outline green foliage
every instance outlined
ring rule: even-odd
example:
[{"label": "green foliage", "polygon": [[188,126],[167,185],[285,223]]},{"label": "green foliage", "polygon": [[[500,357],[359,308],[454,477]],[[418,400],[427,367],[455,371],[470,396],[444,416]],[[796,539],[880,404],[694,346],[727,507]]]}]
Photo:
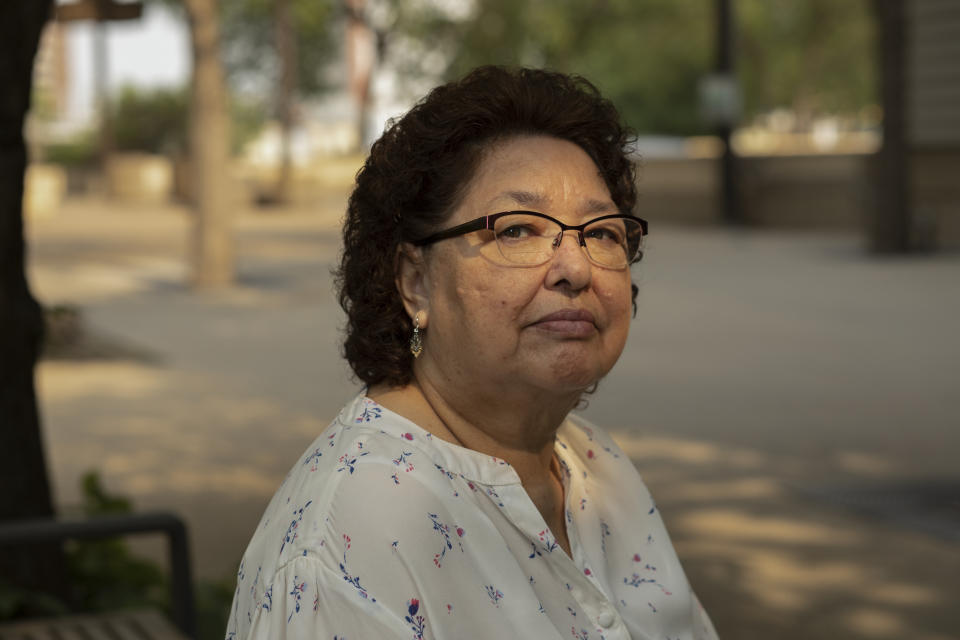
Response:
[{"label": "green foliage", "polygon": [[[421,75],[422,61],[429,52],[440,52],[447,61],[444,76],[450,80],[481,64],[543,66],[581,74],[593,81],[620,109],[627,121],[641,133],[698,134],[709,129],[699,116],[698,81],[714,67],[715,27],[714,2],[689,0],[476,0],[474,11],[466,18],[452,17],[433,3],[399,3],[394,38],[402,72]],[[744,91],[746,117],[778,107],[805,109],[811,113],[854,112],[875,101],[874,29],[867,0],[741,0],[731,3],[735,9],[738,72]],[[404,64],[402,53],[405,38],[414,43],[415,54]]]},{"label": "green foliage", "polygon": [[[17,588],[0,579],[0,621],[63,615],[73,610],[91,613],[111,611],[131,607],[151,607],[169,612],[169,588],[166,577],[155,563],[134,556],[121,539],[78,542],[68,545],[67,554],[69,581],[72,590],[70,606],[53,596]],[[234,592],[233,578],[217,581],[196,581],[195,590],[199,640],[222,640]],[[127,497],[107,492],[96,472],[87,472],[82,479],[83,504],[82,511],[86,518],[130,513],[133,505]]]},{"label": "green foliage", "polygon": [[263,127],[267,118],[265,107],[259,102],[243,96],[234,96],[231,100],[231,153],[236,154],[240,153],[245,145],[256,136]]},{"label": "green foliage", "polygon": [[[144,90],[128,87],[121,91],[113,106],[115,148],[120,151],[138,151],[164,154],[172,156],[186,154],[188,149],[189,105],[189,91],[185,88],[176,89],[164,88]],[[230,102],[231,132],[231,149],[235,154],[260,131],[266,119],[264,107],[256,101],[248,98],[232,98]],[[55,156],[70,158],[69,154],[75,147],[64,145],[58,149],[52,149]],[[78,147],[75,152],[79,158],[86,147]],[[89,149],[96,151],[92,143]],[[97,157],[93,153],[91,161]]]},{"label": "green foliage", "polygon": [[[69,605],[48,594],[29,591],[0,582],[0,620],[65,614],[71,609],[88,612],[105,611],[137,606],[150,606],[166,610],[168,603],[168,590],[165,577],[155,564],[132,555],[124,542],[118,539],[70,542],[66,547],[68,581],[71,588]],[[82,479],[84,516],[92,517],[128,513],[132,510],[130,501],[120,496],[109,494],[103,487],[97,474],[89,471]]]},{"label": "green foliage", "polygon": [[69,167],[83,168],[95,166],[98,160],[98,154],[97,141],[93,131],[82,132],[72,139],[45,145],[41,151],[43,160]]},{"label": "green foliage", "polygon": [[[156,564],[133,556],[122,539],[79,541],[69,544],[67,550],[68,568],[75,606],[84,611],[103,611],[121,608],[146,605],[162,609],[168,609],[168,590],[165,577]],[[123,514],[131,512],[132,506],[128,498],[108,493],[103,487],[98,474],[89,471],[82,479],[84,501],[83,512],[88,517]]]},{"label": "green foliage", "polygon": [[66,605],[59,599],[44,593],[38,593],[20,588],[10,584],[0,578],[0,621],[13,620],[38,617],[46,617],[65,614],[68,610]]},{"label": "green foliage", "polygon": [[[222,56],[233,91],[244,94],[274,95],[280,66],[275,44],[274,0],[232,0],[221,4],[221,38]],[[331,59],[338,44],[331,26],[337,4],[331,0],[289,0],[297,45],[297,61],[298,93],[302,96],[318,95],[329,88],[324,72]]]},{"label": "green foliage", "polygon": [[696,90],[698,78],[710,68],[710,6],[700,0],[577,0],[516,2],[512,0],[478,0],[474,15],[465,21],[451,20],[439,11],[403,15],[399,24],[416,38],[433,40],[450,56],[445,75],[450,80],[481,64],[541,66],[584,75],[620,108],[626,120],[639,131],[681,134],[694,133],[702,129],[697,113]]},{"label": "green foliage", "polygon": [[826,113],[853,113],[877,101],[879,65],[876,61],[876,27],[869,0],[803,0],[739,0],[737,4],[740,27],[739,40],[739,62],[746,114],[750,116],[779,107],[791,108],[803,119]]},{"label": "green foliage", "polygon": [[188,107],[188,92],[183,88],[166,88],[140,89],[133,87],[124,87],[111,106],[115,148],[121,151],[136,151],[172,155],[185,152],[187,145]]},{"label": "green foliage", "polygon": [[236,579],[232,578],[215,581],[201,581],[197,583],[195,589],[196,595],[197,629],[200,640],[223,640],[235,591]]},{"label": "green foliage", "polygon": [[[404,75],[429,79],[438,71],[449,80],[480,64],[543,66],[585,75],[618,105],[628,123],[642,133],[695,134],[709,130],[699,117],[698,82],[713,66],[715,35],[714,2],[697,0],[475,0],[469,15],[451,15],[449,2],[398,0],[379,3],[392,17],[387,39],[387,54]],[[744,100],[744,120],[779,107],[792,109],[804,120],[823,114],[853,114],[877,101],[876,27],[869,0],[739,0],[731,3],[735,11],[736,62]],[[275,48],[273,0],[232,0],[221,4],[223,55],[233,89],[247,95],[274,96],[279,64]],[[290,0],[296,26],[300,95],[312,95],[326,89],[323,72],[337,45],[332,25],[338,14],[334,0]]]}]

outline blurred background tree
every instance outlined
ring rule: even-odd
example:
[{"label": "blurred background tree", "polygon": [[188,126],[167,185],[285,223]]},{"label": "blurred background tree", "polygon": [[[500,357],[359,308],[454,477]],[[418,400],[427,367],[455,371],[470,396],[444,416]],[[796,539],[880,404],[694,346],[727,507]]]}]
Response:
[{"label": "blurred background tree", "polygon": [[[698,0],[618,0],[514,2],[510,0],[478,0],[469,16],[453,16],[435,6],[401,14],[396,27],[427,50],[438,51],[447,60],[441,71],[444,79],[452,79],[481,64],[543,66],[581,74],[597,84],[603,93],[619,106],[628,122],[640,131],[682,135],[704,131],[697,114],[697,81],[710,67],[712,13],[708,4]],[[414,75],[421,71],[423,55],[418,54],[400,62],[402,72]]]},{"label": "blurred background tree", "polygon": [[125,87],[111,103],[114,141],[117,150],[138,151],[175,156],[185,153],[187,148],[188,112],[189,97],[185,89],[162,88],[144,89]]},{"label": "blurred background tree", "polygon": [[847,0],[843,2],[828,0],[738,0],[736,5],[740,29],[738,36],[740,75],[746,116],[753,116],[779,108],[790,108],[801,124],[809,124],[818,114],[856,114],[860,109],[878,102],[878,64],[875,59],[876,23],[870,4],[863,0]]},{"label": "blurred background tree", "polygon": [[[710,71],[713,63],[714,11],[712,3],[699,0],[630,0],[548,1],[476,0],[469,11],[453,13],[443,3],[399,3],[390,52],[401,72],[414,78],[438,69],[443,79],[451,79],[482,63],[543,66],[581,74],[592,80],[621,110],[626,120],[641,133],[696,135],[710,131],[700,117],[697,89],[699,79]],[[819,114],[852,113],[876,102],[876,74],[873,56],[874,20],[868,0],[837,2],[826,0],[740,0],[734,3],[737,54],[746,118],[778,108],[794,109],[807,120]]]},{"label": "blurred background tree", "polygon": [[232,234],[232,217],[228,200],[229,178],[227,171],[230,135],[229,102],[220,52],[220,3],[215,0],[182,0],[189,24],[193,69],[191,77],[189,149],[192,173],[196,178],[191,196],[196,213],[193,243],[193,284],[201,289],[220,288],[231,285],[234,279],[234,246]]},{"label": "blurred background tree", "polygon": [[[116,149],[120,151],[139,151],[177,157],[187,153],[189,124],[189,90],[185,87],[176,87],[141,88],[127,85],[110,102]],[[246,142],[253,138],[264,125],[266,114],[261,105],[247,96],[233,93],[229,96],[229,117],[231,124],[230,150],[233,155],[239,153]],[[84,150],[74,148],[78,145],[64,145],[63,149],[55,150],[69,160],[71,152],[81,157]],[[76,144],[84,142],[82,137]]]},{"label": "blurred background tree", "polygon": [[[231,89],[240,94],[258,94],[265,98],[278,87],[276,80],[284,61],[278,46],[277,24],[291,31],[291,37],[297,44],[294,57],[290,58],[295,69],[297,82],[294,88],[298,96],[309,97],[318,95],[332,87],[325,73],[334,57],[338,46],[335,29],[336,8],[331,0],[234,0],[222,4],[222,55]],[[276,20],[280,4],[284,2],[289,9],[289,22]]]},{"label": "blurred background tree", "polygon": [[279,124],[281,133],[280,158],[276,183],[271,199],[278,204],[288,201],[292,175],[291,142],[293,129],[298,124],[301,99],[317,96],[331,87],[325,73],[333,57],[336,45],[332,23],[335,8],[330,0],[236,0],[223,4],[222,27],[222,54],[230,84],[235,93],[244,96],[260,96],[265,110],[269,111]]}]

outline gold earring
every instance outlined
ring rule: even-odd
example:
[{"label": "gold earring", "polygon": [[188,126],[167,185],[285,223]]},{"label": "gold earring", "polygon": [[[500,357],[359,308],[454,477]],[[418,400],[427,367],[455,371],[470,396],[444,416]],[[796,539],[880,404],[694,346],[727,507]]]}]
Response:
[{"label": "gold earring", "polygon": [[415,358],[419,357],[423,350],[422,337],[420,331],[419,312],[415,315],[414,322],[414,327],[409,346],[410,351]]}]

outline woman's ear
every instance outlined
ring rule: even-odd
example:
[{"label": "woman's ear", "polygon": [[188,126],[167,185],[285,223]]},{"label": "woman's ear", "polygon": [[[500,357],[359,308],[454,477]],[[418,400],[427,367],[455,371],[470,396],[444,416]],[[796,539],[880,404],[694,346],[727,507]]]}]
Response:
[{"label": "woman's ear", "polygon": [[[426,262],[423,249],[408,243],[401,243],[397,249],[394,266],[395,276],[395,283],[409,317],[414,318],[417,313],[424,312],[429,315],[430,288]],[[421,314],[421,321],[425,320]]]}]

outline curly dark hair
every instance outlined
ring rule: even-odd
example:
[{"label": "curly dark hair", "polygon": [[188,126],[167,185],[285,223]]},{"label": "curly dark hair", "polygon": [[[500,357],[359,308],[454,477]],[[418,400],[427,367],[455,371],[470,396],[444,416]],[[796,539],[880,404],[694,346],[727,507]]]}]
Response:
[{"label": "curly dark hair", "polygon": [[[347,316],[344,355],[357,377],[368,385],[404,386],[411,380],[413,358],[407,346],[413,328],[395,285],[395,258],[400,242],[413,242],[437,231],[456,209],[486,150],[509,138],[521,135],[545,135],[570,141],[581,147],[597,165],[615,204],[626,213],[636,205],[636,168],[629,151],[636,134],[621,123],[619,114],[611,102],[603,98],[595,86],[582,77],[538,69],[485,66],[476,69],[461,80],[437,87],[403,116],[390,122],[383,136],[374,143],[350,195],[343,231],[344,247],[336,277],[339,301]],[[638,287],[632,286],[634,302]]]}]

